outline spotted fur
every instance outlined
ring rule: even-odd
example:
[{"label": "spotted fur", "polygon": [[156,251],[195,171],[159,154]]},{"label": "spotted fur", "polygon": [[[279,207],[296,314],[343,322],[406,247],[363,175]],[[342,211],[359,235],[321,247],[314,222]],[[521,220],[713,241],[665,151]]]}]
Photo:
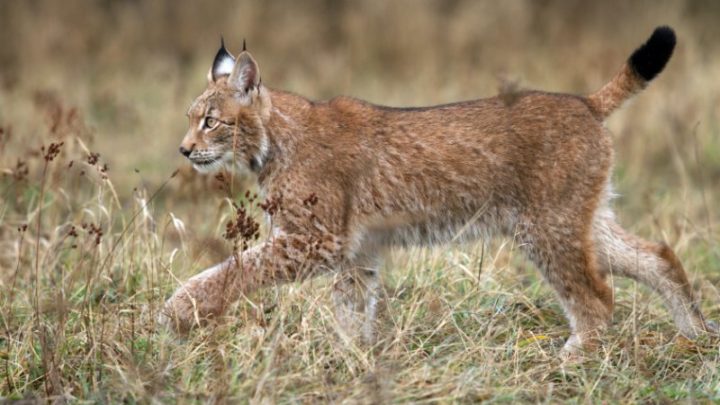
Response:
[{"label": "spotted fur", "polygon": [[[593,338],[604,331],[611,317],[614,296],[606,281],[608,274],[626,275],[650,286],[663,295],[682,333],[691,337],[709,328],[698,308],[682,266],[668,246],[646,242],[617,226],[609,206],[609,180],[613,159],[611,137],[602,122],[621,102],[645,86],[646,81],[632,65],[658,48],[657,43],[626,64],[610,83],[589,97],[533,91],[438,106],[406,109],[377,106],[348,96],[317,103],[294,94],[268,88],[260,83],[258,65],[246,50],[239,55],[231,72],[213,68],[206,91],[189,107],[190,128],[180,148],[199,170],[215,169],[226,163],[243,167],[256,175],[261,192],[268,198],[282,198],[283,206],[270,217],[273,229],[268,240],[187,281],[168,301],[163,315],[181,329],[222,314],[228,303],[262,286],[301,279],[335,271],[339,280],[334,293],[339,323],[360,329],[351,335],[373,340],[372,324],[377,302],[377,260],[391,246],[428,245],[496,236],[513,236],[556,292],[570,322],[573,333],[566,346],[567,351],[592,346]],[[319,197],[315,205],[303,204],[310,193]],[[352,321],[351,313],[358,313],[363,320]],[[208,129],[207,116],[215,126]]]}]

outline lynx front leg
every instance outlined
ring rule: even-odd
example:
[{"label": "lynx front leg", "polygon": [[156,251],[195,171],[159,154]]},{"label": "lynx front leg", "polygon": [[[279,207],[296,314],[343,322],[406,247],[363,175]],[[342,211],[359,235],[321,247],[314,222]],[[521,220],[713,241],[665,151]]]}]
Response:
[{"label": "lynx front leg", "polygon": [[[164,314],[179,329],[186,329],[206,319],[220,316],[232,302],[236,301],[243,293],[252,292],[261,287],[286,282],[299,281],[342,266],[353,253],[347,242],[347,224],[352,214],[342,207],[347,198],[337,191],[345,189],[335,184],[315,181],[308,184],[301,171],[294,171],[294,175],[274,184],[267,191],[272,228],[268,239],[262,243],[241,253],[237,260],[231,259],[192,278],[171,297],[166,304]],[[323,197],[319,199],[314,192],[305,194],[304,190],[314,190]]]},{"label": "lynx front leg", "polygon": [[166,303],[158,321],[172,326],[177,330],[184,331],[196,325],[201,325],[208,320],[222,315],[229,305],[236,301],[244,293],[253,291],[261,287],[284,282],[300,280],[316,275],[330,268],[336,268],[342,260],[343,252],[342,238],[329,234],[323,236],[290,234],[276,236],[261,244],[242,253],[239,264],[232,258],[193,277],[180,287]]},{"label": "lynx front leg", "polygon": [[336,275],[332,294],[335,317],[341,329],[340,333],[342,337],[351,340],[360,340],[363,344],[372,345],[376,340],[376,319],[379,296],[379,276],[377,266],[369,267],[362,267],[358,266],[342,270]]}]

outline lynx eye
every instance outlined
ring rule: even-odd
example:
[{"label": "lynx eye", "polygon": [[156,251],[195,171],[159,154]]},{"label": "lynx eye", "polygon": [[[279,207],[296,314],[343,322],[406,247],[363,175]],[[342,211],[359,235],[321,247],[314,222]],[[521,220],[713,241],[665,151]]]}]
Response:
[{"label": "lynx eye", "polygon": [[204,122],[204,124],[205,128],[212,129],[216,127],[219,123],[220,122],[216,119],[208,116],[209,117],[205,117]]}]

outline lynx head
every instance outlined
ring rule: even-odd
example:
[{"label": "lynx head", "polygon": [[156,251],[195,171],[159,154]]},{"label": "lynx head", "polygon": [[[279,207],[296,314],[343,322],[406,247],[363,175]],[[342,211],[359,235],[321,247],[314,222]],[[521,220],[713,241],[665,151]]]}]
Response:
[{"label": "lynx head", "polygon": [[211,172],[236,163],[239,167],[257,171],[261,168],[267,159],[269,143],[265,128],[270,109],[270,96],[261,84],[258,65],[243,44],[243,50],[236,58],[229,53],[221,39],[221,46],[207,75],[208,85],[204,92],[193,101],[187,113],[189,120],[189,128],[178,150],[191,161],[195,169],[201,172]]}]

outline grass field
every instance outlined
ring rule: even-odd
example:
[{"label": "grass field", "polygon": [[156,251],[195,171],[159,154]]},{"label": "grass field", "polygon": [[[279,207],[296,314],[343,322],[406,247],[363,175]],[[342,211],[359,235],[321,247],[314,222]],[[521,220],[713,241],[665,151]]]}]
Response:
[{"label": "grass field", "polygon": [[589,2],[581,1],[322,1],[216,2],[211,5],[186,0],[108,2],[40,0],[0,3],[0,276],[0,400],[130,403],[319,402],[376,403],[399,402],[720,402],[720,341],[708,336],[693,342],[679,337],[659,297],[627,280],[614,279],[616,306],[613,324],[600,349],[581,364],[562,365],[557,355],[570,330],[554,295],[508,239],[447,248],[397,250],[384,266],[381,341],[373,348],[345,344],[337,337],[327,277],[257,292],[244,298],[220,324],[177,337],[154,322],[159,307],[183,279],[226,257],[233,247],[221,237],[233,205],[253,183],[235,177],[230,190],[220,190],[217,180],[194,173],[176,150],[187,126],[185,108],[205,86],[205,76],[222,34],[232,51],[238,51],[244,37],[259,63],[264,83],[320,100],[342,93],[393,106],[427,105],[494,95],[503,83],[561,92],[588,93],[608,81],[634,48],[643,42],[658,24],[674,26],[680,42],[664,74],[608,122],[616,144],[616,206],[622,225],[649,239],[667,241],[681,257],[708,317],[720,321],[720,108],[720,7],[716,1]]}]

